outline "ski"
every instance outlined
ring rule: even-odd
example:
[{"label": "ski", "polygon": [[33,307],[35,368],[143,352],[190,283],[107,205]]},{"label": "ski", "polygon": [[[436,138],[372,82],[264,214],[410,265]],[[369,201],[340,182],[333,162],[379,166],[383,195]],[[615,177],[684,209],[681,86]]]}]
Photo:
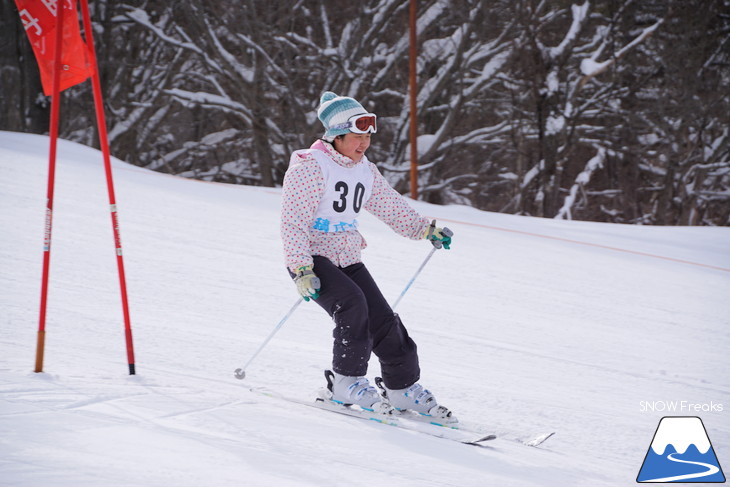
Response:
[{"label": "ski", "polygon": [[521,442],[527,446],[536,447],[540,445],[555,434],[555,432],[551,432],[545,434],[539,435],[529,440],[523,441]]},{"label": "ski", "polygon": [[416,421],[394,414],[381,414],[338,404],[323,398],[318,398],[312,403],[307,403],[321,409],[362,419],[370,420],[437,437],[476,446],[482,446],[480,443],[496,439],[496,435],[491,434],[485,435],[462,431],[454,427],[446,427],[429,422]]},{"label": "ski", "polygon": [[393,415],[398,418],[421,423],[425,423],[440,427],[461,430],[466,430],[465,426],[457,421],[448,422],[439,420],[439,419],[428,415],[424,415],[414,411],[393,409]]},{"label": "ski", "polygon": [[289,397],[263,387],[255,387],[250,389],[252,392],[269,397],[301,405],[335,413],[391,426],[473,446],[484,447],[486,442],[496,439],[496,435],[477,433],[462,430],[454,425],[444,426],[429,422],[414,420],[398,413],[394,414],[381,414],[354,407],[350,407],[335,403],[320,396],[313,401],[302,400],[298,398]]},{"label": "ski", "polygon": [[[451,428],[475,434],[479,431],[485,429],[460,422],[450,423],[445,422],[441,423],[435,418],[426,415],[422,415],[413,411],[406,410],[402,411],[396,409],[394,412],[395,417],[400,418],[404,418],[410,421],[426,423],[445,428]],[[550,432],[535,436],[525,440],[521,439],[512,439],[515,441],[531,447],[537,447],[553,436],[556,432]]]},{"label": "ski", "polygon": [[[252,387],[251,391],[258,394],[285,401],[362,419],[372,421],[455,441],[465,444],[484,447],[484,443],[498,438],[496,434],[482,432],[483,428],[463,423],[439,423],[434,418],[416,413],[412,411],[399,411],[394,409],[392,414],[381,414],[353,407],[349,407],[330,401],[323,392],[313,401],[304,400],[287,396],[263,387]],[[530,447],[537,447],[553,436],[556,432],[549,432],[525,439],[515,438],[508,439]]]}]

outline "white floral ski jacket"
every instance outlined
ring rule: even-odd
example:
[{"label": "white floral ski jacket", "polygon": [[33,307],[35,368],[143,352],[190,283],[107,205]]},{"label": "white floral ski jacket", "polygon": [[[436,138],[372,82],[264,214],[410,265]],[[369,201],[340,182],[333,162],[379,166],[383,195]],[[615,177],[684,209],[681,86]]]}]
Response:
[{"label": "white floral ski jacket", "polygon": [[[366,241],[356,228],[347,231],[325,232],[315,229],[315,215],[324,191],[324,178],[318,162],[312,155],[306,152],[294,152],[283,183],[280,232],[283,242],[286,266],[293,272],[303,266],[313,266],[312,255],[324,256],[339,267],[345,267],[361,261],[361,250],[367,246]],[[363,208],[391,227],[396,233],[414,240],[420,239],[430,222],[410,207],[405,198],[391,187],[374,164],[365,158],[359,163],[337,152],[331,144],[318,139],[310,148],[321,151],[338,164],[345,167],[353,167],[357,164],[363,163],[368,164],[373,174],[373,186],[370,198],[363,204]]]}]

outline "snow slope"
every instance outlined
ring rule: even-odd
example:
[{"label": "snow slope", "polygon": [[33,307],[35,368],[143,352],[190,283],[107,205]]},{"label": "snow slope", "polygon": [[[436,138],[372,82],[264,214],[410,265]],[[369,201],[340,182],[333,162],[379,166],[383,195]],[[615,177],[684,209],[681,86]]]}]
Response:
[{"label": "snow slope", "polygon": [[[40,293],[48,138],[0,131],[0,486],[324,486],[584,486],[633,485],[660,418],[666,415],[701,415],[721,464],[730,464],[730,228],[661,228],[547,220],[482,212],[465,207],[412,203],[420,212],[446,223],[455,233],[452,250],[437,252],[397,309],[419,346],[424,383],[463,420],[481,424],[501,437],[486,450],[289,404],[250,393],[246,386],[264,385],[305,399],[323,384],[322,370],[329,366],[330,320],[314,303],[303,303],[250,368],[245,384],[233,377],[297,298],[284,268],[278,234],[279,190],[212,184],[163,175],[113,161],[136,356],[137,376],[127,375],[120,296],[102,158],[98,151],[65,141],[59,143],[44,374],[33,373]],[[386,295],[394,301],[430,250],[428,243],[404,240],[368,214],[360,226],[370,245],[363,257]],[[558,433],[541,448],[530,448],[512,440],[554,430]],[[661,411],[671,401],[695,406]]]}]

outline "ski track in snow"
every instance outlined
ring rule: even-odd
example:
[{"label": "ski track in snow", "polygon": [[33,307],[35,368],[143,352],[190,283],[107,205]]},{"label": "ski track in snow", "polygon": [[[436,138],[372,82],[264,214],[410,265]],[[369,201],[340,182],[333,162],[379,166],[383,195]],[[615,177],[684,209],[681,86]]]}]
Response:
[{"label": "ski track in snow", "polygon": [[[258,384],[306,399],[324,384],[322,370],[329,366],[331,327],[328,317],[314,304],[304,302],[247,371],[245,382],[232,377],[285,314],[296,294],[283,266],[278,224],[279,190],[189,181],[113,162],[138,376],[128,376],[119,289],[102,160],[99,151],[59,140],[44,374],[32,374],[38,322],[48,147],[47,137],[0,132],[0,412],[0,486],[238,486],[378,485],[395,486],[632,486],[660,418],[673,412],[640,412],[640,401],[682,401],[729,406],[730,272],[730,229],[645,227],[547,220],[481,212],[471,208],[412,203],[422,214],[445,221],[455,231],[453,250],[436,252],[397,309],[420,349],[423,383],[464,421],[501,436],[482,449],[306,408],[294,408],[248,392]],[[369,246],[362,255],[386,296],[394,300],[431,249],[426,243],[404,240],[368,214],[360,224]],[[725,412],[688,412],[702,417],[721,463],[730,452],[730,425]],[[511,440],[557,431],[541,448],[529,448]],[[369,376],[380,373],[373,359]]]}]

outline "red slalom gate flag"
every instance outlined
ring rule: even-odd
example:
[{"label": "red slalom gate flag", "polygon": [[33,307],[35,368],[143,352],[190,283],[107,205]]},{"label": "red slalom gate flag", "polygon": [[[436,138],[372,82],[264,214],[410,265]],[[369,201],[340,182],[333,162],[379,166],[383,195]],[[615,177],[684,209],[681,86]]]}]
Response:
[{"label": "red slalom gate flag", "polygon": [[[31,44],[39,66],[42,84],[45,95],[52,96],[53,71],[56,37],[58,0],[15,0],[23,25]],[[82,82],[92,75],[92,71],[89,63],[88,49],[81,36],[78,19],[76,0],[59,0],[64,9],[60,87],[61,91]]]}]

